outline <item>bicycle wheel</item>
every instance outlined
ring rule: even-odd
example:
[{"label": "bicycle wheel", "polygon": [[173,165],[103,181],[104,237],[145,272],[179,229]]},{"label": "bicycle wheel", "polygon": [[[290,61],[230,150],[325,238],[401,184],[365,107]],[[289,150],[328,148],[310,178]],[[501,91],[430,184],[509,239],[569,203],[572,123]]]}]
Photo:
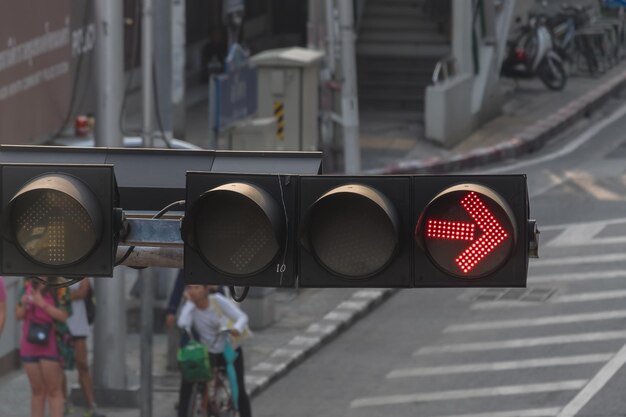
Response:
[{"label": "bicycle wheel", "polygon": [[567,79],[567,75],[561,59],[555,53],[548,53],[538,68],[538,75],[543,84],[549,89],[555,91],[560,91],[565,87]]},{"label": "bicycle wheel", "polygon": [[228,380],[224,374],[221,372],[215,376],[215,383],[211,394],[212,414],[216,417],[236,417],[239,415],[238,411],[234,408],[232,398],[231,389]]},{"label": "bicycle wheel", "polygon": [[192,389],[187,410],[187,417],[208,417],[208,408],[206,404],[205,385],[200,383],[194,383]]}]

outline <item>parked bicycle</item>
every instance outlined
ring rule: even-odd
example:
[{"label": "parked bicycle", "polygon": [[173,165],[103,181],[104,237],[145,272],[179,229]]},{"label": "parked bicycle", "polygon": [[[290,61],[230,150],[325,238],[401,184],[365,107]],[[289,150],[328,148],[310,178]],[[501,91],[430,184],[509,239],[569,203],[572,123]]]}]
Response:
[{"label": "parked bicycle", "polygon": [[549,5],[547,1],[542,2],[543,7],[541,15],[545,16],[546,24],[552,35],[554,48],[564,62],[569,73],[582,70],[593,76],[606,71],[618,63],[626,51],[626,32],[623,8],[619,9],[615,12],[609,13],[600,0],[599,7],[561,4],[558,9],[554,9],[549,13],[545,12]]}]

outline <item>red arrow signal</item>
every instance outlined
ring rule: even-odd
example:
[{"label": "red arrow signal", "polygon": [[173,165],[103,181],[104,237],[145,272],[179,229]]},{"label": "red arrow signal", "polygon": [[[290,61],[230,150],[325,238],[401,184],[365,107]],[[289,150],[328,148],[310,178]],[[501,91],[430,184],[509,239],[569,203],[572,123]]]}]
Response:
[{"label": "red arrow signal", "polygon": [[[476,193],[472,191],[461,200],[461,205],[470,216],[475,223],[467,223],[443,220],[428,220],[427,224],[426,237],[433,239],[465,240],[474,242],[455,258],[455,263],[466,275],[500,245],[508,236],[505,230],[492,213]],[[480,233],[480,237],[475,240],[476,228]]]},{"label": "red arrow signal", "polygon": [[472,192],[461,201],[462,205],[477,224],[479,228],[483,232],[482,236],[463,252],[455,261],[466,274],[472,269],[491,252],[503,242],[508,236],[504,229],[485,205],[480,199],[476,193]]}]

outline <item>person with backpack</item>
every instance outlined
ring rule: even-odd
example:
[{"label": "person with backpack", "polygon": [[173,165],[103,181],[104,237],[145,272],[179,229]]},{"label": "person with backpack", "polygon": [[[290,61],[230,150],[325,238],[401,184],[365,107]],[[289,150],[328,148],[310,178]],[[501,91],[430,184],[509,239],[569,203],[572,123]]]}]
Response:
[{"label": "person with backpack", "polygon": [[44,417],[47,403],[50,417],[62,417],[64,413],[63,380],[63,373],[64,359],[59,345],[62,334],[57,328],[56,323],[64,324],[71,313],[71,306],[68,294],[47,287],[34,278],[28,278],[25,283],[21,297],[16,305],[15,312],[16,319],[23,321],[22,334],[20,341],[20,358],[29,380],[31,391],[31,417]]},{"label": "person with backpack", "polygon": [[[67,322],[71,335],[74,348],[74,355],[75,365],[78,372],[78,377],[87,407],[84,417],[103,417],[105,416],[97,411],[94,398],[92,378],[89,371],[88,358],[87,339],[90,333],[90,321],[88,303],[93,304],[93,293],[90,278],[85,278],[70,287],[70,294],[72,305],[72,315],[68,318]],[[67,382],[65,377],[65,393],[67,393]],[[65,407],[70,411],[68,405]]]}]

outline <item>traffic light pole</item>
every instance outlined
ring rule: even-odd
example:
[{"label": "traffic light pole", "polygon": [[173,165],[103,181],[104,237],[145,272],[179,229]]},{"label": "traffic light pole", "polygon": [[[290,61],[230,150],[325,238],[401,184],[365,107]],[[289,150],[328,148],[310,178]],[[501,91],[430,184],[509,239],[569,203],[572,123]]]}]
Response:
[{"label": "traffic light pole", "polygon": [[[142,270],[139,275],[142,290],[141,297],[140,362],[140,417],[152,417],[152,368],[153,324],[154,284],[152,279],[147,278]],[[142,14],[142,42],[141,46],[142,60],[142,76],[143,141],[144,147],[153,147],[153,103],[154,99],[153,90],[154,38],[154,17],[155,5],[154,0],[144,0]]]},{"label": "traffic light pole", "polygon": [[[95,138],[96,146],[115,147],[122,147],[122,134],[119,128],[119,116],[123,98],[123,70],[123,11],[121,2],[105,0],[96,0],[95,5],[96,32],[95,67],[97,96]],[[94,370],[93,374],[96,399],[101,404],[118,403],[123,396],[118,394],[128,388],[126,370],[124,365],[126,349],[126,318],[124,274],[121,268],[114,273],[114,279],[95,279],[94,285],[99,311],[94,328]]]},{"label": "traffic light pole", "polygon": [[353,174],[358,173],[361,169],[361,163],[359,137],[359,115],[358,104],[355,47],[354,18],[353,0],[339,0],[339,11],[341,42],[341,57],[342,75],[343,81],[341,91],[341,110],[343,130],[344,156],[344,169],[347,174]]}]

